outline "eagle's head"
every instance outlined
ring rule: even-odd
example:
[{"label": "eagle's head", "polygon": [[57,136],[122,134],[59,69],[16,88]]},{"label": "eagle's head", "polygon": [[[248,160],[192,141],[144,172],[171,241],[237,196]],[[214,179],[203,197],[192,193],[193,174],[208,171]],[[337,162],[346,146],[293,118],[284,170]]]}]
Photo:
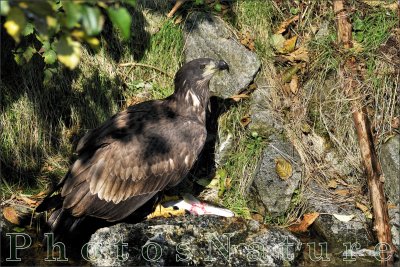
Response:
[{"label": "eagle's head", "polygon": [[207,105],[209,96],[209,83],[211,79],[217,71],[228,70],[229,72],[229,67],[227,63],[223,60],[216,60],[208,58],[200,58],[191,61],[183,65],[176,74],[175,79],[175,89],[174,96],[185,99],[193,104],[197,104],[196,97],[202,106]]}]

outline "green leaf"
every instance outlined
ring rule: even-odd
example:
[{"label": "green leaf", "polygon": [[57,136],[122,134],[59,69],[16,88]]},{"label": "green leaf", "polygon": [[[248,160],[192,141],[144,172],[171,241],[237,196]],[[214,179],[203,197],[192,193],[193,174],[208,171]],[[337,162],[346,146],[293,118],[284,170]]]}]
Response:
[{"label": "green leaf", "polygon": [[15,51],[13,51],[14,57],[15,62],[19,65],[22,65],[26,63],[26,62],[23,56],[23,50],[21,47],[19,48]]},{"label": "green leaf", "polygon": [[109,17],[112,22],[114,27],[118,28],[121,32],[124,39],[128,39],[130,36],[130,32],[132,19],[127,9],[122,7],[123,8],[114,9],[116,8],[110,8],[108,9],[108,13]]},{"label": "green leaf", "polygon": [[33,55],[33,54],[37,52],[35,48],[31,46],[29,46],[29,48],[28,46],[24,52],[23,51],[23,56],[27,63],[28,62],[29,62]]},{"label": "green leaf", "polygon": [[50,42],[46,40],[41,41],[42,43],[42,48],[46,51],[51,49]]},{"label": "green leaf", "polygon": [[64,3],[64,7],[66,15],[65,22],[65,26],[68,28],[73,28],[78,22],[82,16],[81,10],[81,6],[73,2],[69,2],[69,1]]},{"label": "green leaf", "polygon": [[299,12],[299,8],[291,7],[290,8],[290,13],[293,15],[297,15]]},{"label": "green leaf", "polygon": [[43,54],[44,62],[49,65],[55,63],[57,58],[57,53],[56,55],[55,51],[50,49],[51,50],[46,50]]},{"label": "green leaf", "polygon": [[56,49],[58,60],[67,67],[72,70],[73,69],[77,66],[80,60],[81,51],[81,47],[79,42],[73,41],[71,37],[67,36],[62,36],[56,45]]},{"label": "green leaf", "polygon": [[195,5],[200,5],[204,4],[204,0],[195,0]]},{"label": "green leaf", "polygon": [[273,47],[278,51],[282,49],[286,40],[282,35],[283,34],[273,34],[270,38],[270,42]]},{"label": "green leaf", "polygon": [[12,228],[13,231],[19,233],[21,233],[25,231],[25,228],[19,227],[16,227]]},{"label": "green leaf", "polygon": [[41,19],[45,19],[47,15],[48,16],[55,16],[55,10],[54,12],[52,5],[48,2],[50,1],[24,1],[22,6],[23,6],[31,13],[32,13]]},{"label": "green leaf", "polygon": [[353,30],[357,31],[362,30],[363,30],[365,26],[364,25],[363,19],[362,21],[360,18],[356,18],[353,24]]},{"label": "green leaf", "polygon": [[24,14],[22,10],[16,7],[12,7],[9,12],[5,24],[4,22],[4,26],[6,29],[8,34],[18,43],[20,40],[20,35],[23,29],[25,28],[26,24],[26,19]]},{"label": "green leaf", "polygon": [[33,33],[34,31],[34,25],[30,23],[27,23],[25,27],[21,33],[23,36],[27,36]]},{"label": "green leaf", "polygon": [[10,9],[10,7],[8,1],[6,0],[5,1],[1,0],[0,3],[0,15],[2,16],[6,16],[8,13]]},{"label": "green leaf", "polygon": [[216,3],[218,4],[215,4],[214,8],[217,12],[221,12],[222,10],[222,5],[220,3]]},{"label": "green leaf", "polygon": [[55,68],[45,68],[44,73],[44,78],[43,83],[46,84],[50,81],[53,76],[57,71],[57,69]]},{"label": "green leaf", "polygon": [[123,0],[123,2],[133,7],[136,5],[136,0]]},{"label": "green leaf", "polygon": [[104,21],[104,19],[99,9],[96,7],[83,6],[82,13],[82,20],[83,26],[87,34],[90,36],[96,35],[100,33],[102,29]]}]

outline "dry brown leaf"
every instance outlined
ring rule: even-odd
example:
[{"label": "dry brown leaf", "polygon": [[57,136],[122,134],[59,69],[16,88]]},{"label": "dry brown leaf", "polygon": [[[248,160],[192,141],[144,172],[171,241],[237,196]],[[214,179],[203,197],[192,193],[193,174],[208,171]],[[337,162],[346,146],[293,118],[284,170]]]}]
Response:
[{"label": "dry brown leaf", "polygon": [[335,179],[331,179],[328,183],[328,188],[336,189],[338,185],[336,180]]},{"label": "dry brown leaf", "polygon": [[252,51],[255,51],[255,47],[254,38],[251,36],[249,31],[247,31],[247,32],[241,35],[241,39],[240,40],[241,44],[245,46],[247,48]]},{"label": "dry brown leaf", "polygon": [[277,157],[279,158],[275,158],[275,162],[276,166],[275,167],[276,172],[278,175],[282,180],[286,180],[292,176],[293,170],[291,163],[282,157]]},{"label": "dry brown leaf", "polygon": [[289,227],[288,228],[290,231],[298,233],[305,232],[306,232],[309,226],[319,217],[319,213],[318,212],[315,212],[311,213],[305,214],[304,213],[303,218],[299,224],[296,224]]},{"label": "dry brown leaf", "polygon": [[394,117],[391,122],[391,127],[396,129],[400,127],[400,118],[398,117]]},{"label": "dry brown leaf", "polygon": [[241,118],[240,122],[243,127],[246,127],[251,121],[251,119],[249,115],[244,116],[243,118]]},{"label": "dry brown leaf", "polygon": [[27,204],[31,206],[35,206],[37,205],[37,201],[31,199],[25,196],[21,196],[22,195],[15,197],[19,200],[21,200]]},{"label": "dry brown leaf", "polygon": [[350,185],[343,180],[344,179],[337,178],[336,181],[342,185],[344,186],[348,186]]},{"label": "dry brown leaf", "polygon": [[388,209],[392,209],[397,208],[397,205],[396,205],[392,203],[388,203]]},{"label": "dry brown leaf", "polygon": [[275,33],[278,34],[280,34],[286,31],[288,26],[294,22],[298,21],[299,19],[299,15],[297,15],[293,17],[282,22],[278,28]]},{"label": "dry brown leaf", "polygon": [[253,91],[257,89],[257,87],[258,87],[256,83],[251,83],[248,87],[248,89],[249,91]]},{"label": "dry brown leaf", "polygon": [[297,40],[297,36],[295,36],[285,41],[282,48],[282,51],[279,52],[285,53],[289,53],[294,51],[296,44]]},{"label": "dry brown leaf", "polygon": [[180,24],[183,20],[183,19],[182,15],[180,15],[174,20],[174,24]]},{"label": "dry brown leaf", "polygon": [[300,47],[300,48],[294,51],[287,55],[283,55],[282,57],[291,62],[298,61],[310,62],[309,61],[308,50],[304,47]]},{"label": "dry brown leaf", "polygon": [[242,99],[250,98],[249,97],[249,95],[245,94],[238,94],[240,95],[235,95],[231,96],[231,100],[232,99],[237,102],[241,100]]},{"label": "dry brown leaf", "polygon": [[13,207],[5,207],[3,210],[3,215],[6,220],[15,225],[19,225],[20,223],[19,217],[17,212],[16,211]]},{"label": "dry brown leaf", "polygon": [[225,188],[227,191],[231,188],[232,184],[232,178],[228,177],[225,179]]},{"label": "dry brown leaf", "polygon": [[336,190],[333,192],[337,195],[344,196],[348,196],[350,192],[349,191],[348,189],[337,189],[339,190]]},{"label": "dry brown leaf", "polygon": [[295,73],[295,75],[293,75],[291,81],[289,85],[290,86],[290,90],[295,96],[298,92],[298,77]]},{"label": "dry brown leaf", "polygon": [[365,205],[361,203],[357,202],[356,203],[356,207],[360,209],[368,219],[372,219],[373,215],[372,217],[372,213],[371,213],[369,208]]},{"label": "dry brown leaf", "polygon": [[33,198],[37,198],[41,199],[42,198],[46,195],[47,195],[47,191],[42,191],[37,194],[31,197]]},{"label": "dry brown leaf", "polygon": [[263,216],[257,213],[251,215],[252,219],[260,222],[264,222],[264,220]]}]

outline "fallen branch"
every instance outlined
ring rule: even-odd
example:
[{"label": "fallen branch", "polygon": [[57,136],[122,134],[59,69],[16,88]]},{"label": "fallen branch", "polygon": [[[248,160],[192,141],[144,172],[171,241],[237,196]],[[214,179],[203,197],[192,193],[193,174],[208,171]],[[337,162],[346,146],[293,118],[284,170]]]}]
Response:
[{"label": "fallen branch", "polygon": [[168,18],[172,18],[173,16],[177,11],[184,3],[185,2],[187,1],[185,0],[177,0],[175,4],[171,10],[167,15]]},{"label": "fallen branch", "polygon": [[[360,100],[360,94],[357,79],[358,75],[357,70],[357,62],[354,57],[350,57],[345,62],[343,67],[340,71],[343,81],[343,87],[348,98],[356,98],[351,102],[352,108],[352,115],[358,138],[363,164],[366,172],[371,201],[373,206],[374,224],[374,229],[380,245],[381,266],[393,266],[395,248],[392,241],[387,205],[383,187],[384,178],[382,174],[381,167],[376,154],[370,123],[367,113]],[[352,48],[352,28],[347,18],[348,14],[344,7],[344,0],[334,0],[333,3],[337,21],[338,37],[339,42],[343,45],[344,49],[348,49]]]},{"label": "fallen branch", "polygon": [[157,67],[151,65],[139,63],[133,62],[129,62],[127,63],[122,63],[117,66],[120,67],[126,67],[130,66],[134,67],[137,66],[141,67],[150,68],[158,71],[167,76],[171,78],[173,78],[174,77],[165,71]]}]

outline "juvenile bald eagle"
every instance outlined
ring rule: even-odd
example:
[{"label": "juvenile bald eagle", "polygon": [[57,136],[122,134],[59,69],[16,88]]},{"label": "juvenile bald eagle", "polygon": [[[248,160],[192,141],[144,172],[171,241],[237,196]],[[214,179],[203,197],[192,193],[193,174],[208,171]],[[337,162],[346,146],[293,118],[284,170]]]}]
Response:
[{"label": "juvenile bald eagle", "polygon": [[[196,160],[204,145],[207,133],[205,124],[206,110],[209,100],[209,81],[218,70],[225,70],[229,68],[226,62],[205,58],[200,58],[184,64],[175,76],[175,90],[173,94],[165,99],[148,101],[131,106],[110,118],[99,127],[87,133],[80,141],[77,147],[78,158],[72,165],[65,177],[37,208],[38,212],[55,208],[48,221],[51,230],[58,236],[72,233],[83,220],[89,217],[102,219],[109,222],[116,222],[122,220],[136,211],[150,200],[159,192],[176,185],[186,176]],[[59,194],[54,195],[59,190]]]}]

